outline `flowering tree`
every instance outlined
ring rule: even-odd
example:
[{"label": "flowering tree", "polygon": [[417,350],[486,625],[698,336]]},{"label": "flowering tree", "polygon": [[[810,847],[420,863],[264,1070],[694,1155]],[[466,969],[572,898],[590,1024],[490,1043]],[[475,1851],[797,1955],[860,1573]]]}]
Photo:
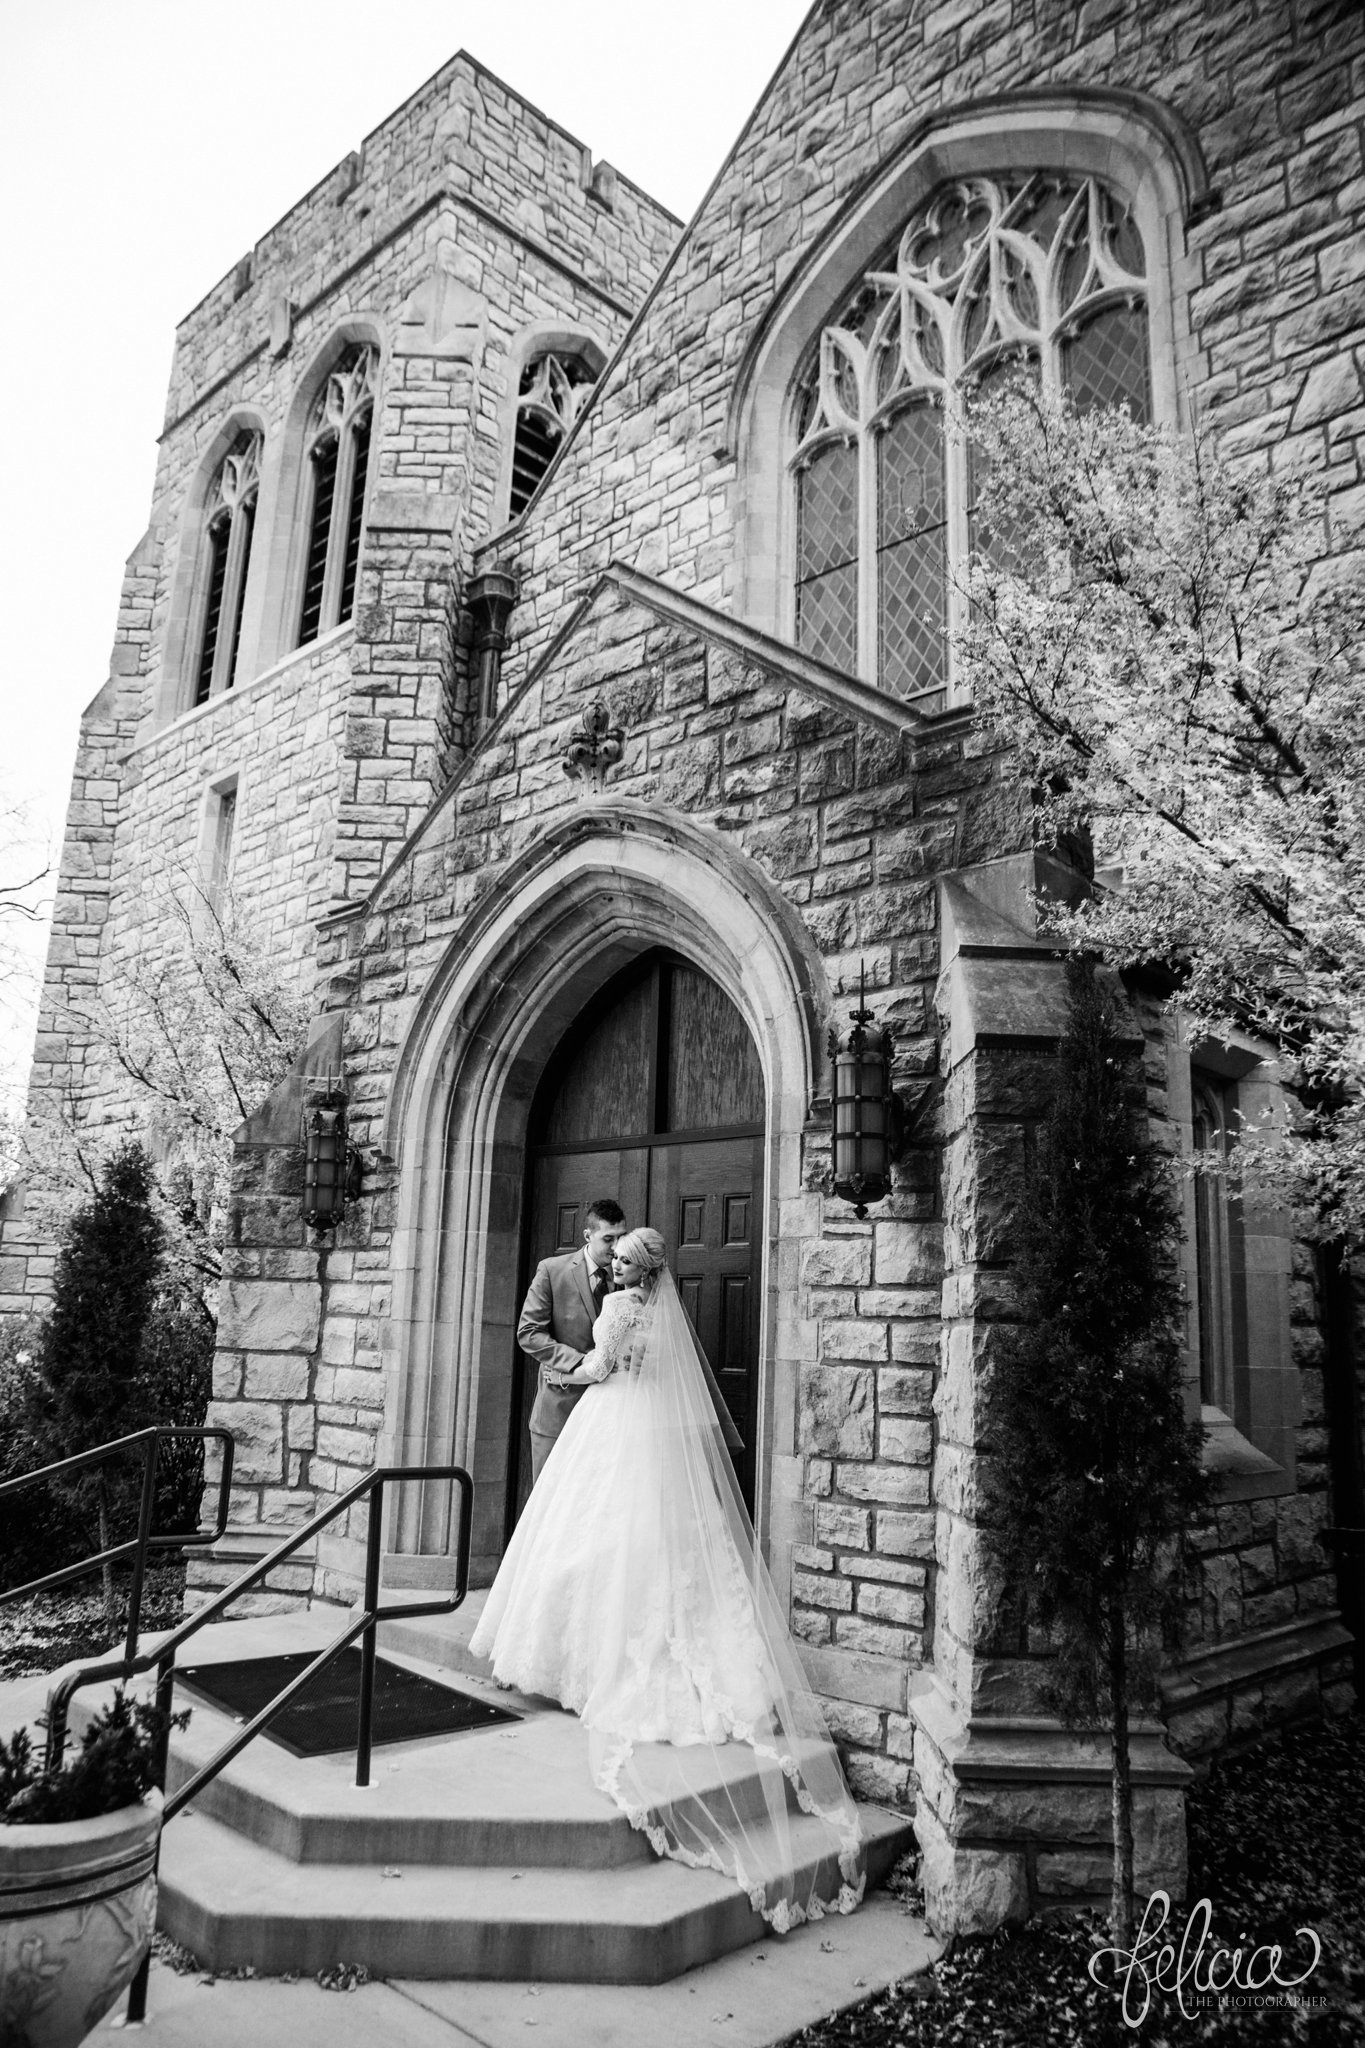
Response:
[{"label": "flowering tree", "polygon": [[[296,982],[254,936],[249,921],[230,894],[211,898],[196,886],[167,891],[165,910],[173,941],[153,963],[133,962],[112,1001],[93,1022],[96,1046],[132,1085],[142,1111],[136,1120],[158,1160],[156,1186],[169,1260],[183,1287],[212,1287],[219,1269],[218,1244],[232,1161],[232,1133],[262,1102],[301,1052],[311,1009]],[[38,1103],[26,1137],[26,1168],[38,1185],[37,1213],[68,1209],[73,1195],[87,1198],[99,1184],[109,1147],[128,1134],[122,1128],[91,1126],[82,1101],[75,1094]]]},{"label": "flowering tree", "polygon": [[1088,828],[1121,882],[1057,921],[1064,932],[1116,965],[1162,960],[1178,974],[1180,1007],[1215,1037],[1239,1026],[1281,1047],[1296,1106],[1287,1124],[1244,1131],[1233,1155],[1238,1170],[1297,1206],[1312,1232],[1343,1245],[1358,1241],[1365,1216],[1365,594],[1360,533],[1346,530],[1307,478],[1234,469],[1218,461],[1205,431],[1181,437],[1136,423],[1124,409],[1081,413],[1024,383],[968,405],[968,430],[986,459],[977,512],[980,534],[999,537],[974,555],[968,573],[969,621],[958,640],[959,671],[981,714],[1016,750],[1039,795],[1041,836],[1055,841]]},{"label": "flowering tree", "polygon": [[151,1127],[168,1166],[162,1178],[205,1220],[225,1213],[233,1131],[262,1103],[302,1050],[311,1009],[293,977],[282,973],[278,960],[259,943],[241,906],[228,893],[212,898],[197,890],[188,896],[171,892],[167,905],[176,937],[164,957],[153,966],[132,965],[117,1013],[110,1011],[104,1027],[105,1041],[120,1069],[133,1081],[149,1106]]}]

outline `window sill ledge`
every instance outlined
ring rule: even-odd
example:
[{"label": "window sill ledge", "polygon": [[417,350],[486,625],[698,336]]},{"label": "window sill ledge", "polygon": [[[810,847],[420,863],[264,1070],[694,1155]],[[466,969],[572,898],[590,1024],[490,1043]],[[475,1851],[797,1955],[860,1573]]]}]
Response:
[{"label": "window sill ledge", "polygon": [[326,654],[353,635],[354,620],[347,619],[320,636],[295,648],[248,681],[213,695],[202,703],[191,707],[134,741],[124,758],[130,758],[144,749],[158,744],[194,724],[210,719],[216,714],[233,709],[285,675],[294,667],[304,665],[320,654]]},{"label": "window sill ledge", "polygon": [[1201,1420],[1205,1433],[1201,1456],[1202,1468],[1212,1476],[1219,1499],[1258,1497],[1295,1491],[1294,1479],[1274,1459],[1251,1443],[1220,1408],[1206,1405],[1201,1408]]}]

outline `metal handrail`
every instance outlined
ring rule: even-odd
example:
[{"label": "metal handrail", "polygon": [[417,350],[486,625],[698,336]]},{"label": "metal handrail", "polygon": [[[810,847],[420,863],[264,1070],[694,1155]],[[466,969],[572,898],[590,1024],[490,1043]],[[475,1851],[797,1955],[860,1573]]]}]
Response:
[{"label": "metal handrail", "polygon": [[[124,1661],[134,1658],[140,1629],[147,1554],[152,1549],[195,1549],[219,1541],[227,1526],[235,1447],[230,1431],[220,1426],[154,1425],[0,1483],[0,1499],[110,1459],[136,1446],[144,1451],[137,1535],[91,1556],[16,1587],[0,1590],[0,1606],[90,1575],[130,1555],[133,1560]],[[214,1527],[196,1532],[156,1536],[151,1533],[160,1442],[176,1438],[216,1439],[224,1448]]]},{"label": "metal handrail", "polygon": [[[48,1698],[47,1770],[58,1769],[65,1746],[70,1703],[77,1691],[107,1679],[129,1678],[157,1668],[156,1704],[162,1721],[156,1777],[165,1792],[176,1654],[182,1644],[220,1617],[240,1596],[362,1498],[369,1500],[363,1612],[259,1713],[162,1805],[162,1829],[262,1731],[318,1673],[361,1637],[362,1665],[357,1714],[356,1785],[369,1786],[372,1756],[373,1694],[378,1626],[381,1622],[454,1612],[467,1596],[474,1483],[464,1468],[452,1466],[383,1467],[362,1478],[157,1643],[154,1650],[80,1668],[63,1679]],[[389,1483],[452,1481],[460,1491],[455,1591],[443,1599],[381,1606],[379,1602],[384,1487]],[[150,1957],[146,1957],[130,1986],[125,2023],[138,2023],[144,2018]]]},{"label": "metal handrail", "polygon": [[[48,1768],[54,1768],[64,1750],[69,1703],[79,1689],[105,1680],[136,1675],[158,1668],[158,1705],[168,1708],[176,1654],[182,1644],[225,1613],[238,1598],[358,1501],[371,1496],[367,1545],[364,1613],[195,1777],[195,1790],[211,1780],[293,1697],[305,1682],[365,1631],[357,1746],[357,1785],[368,1785],[375,1630],[379,1622],[453,1612],[464,1600],[468,1587],[468,1568],[472,1523],[473,1481],[463,1468],[451,1465],[382,1468],[368,1474],[287,1537],[235,1581],[186,1618],[151,1650],[122,1660],[86,1666],[64,1678],[50,1696],[48,1716]],[[445,1599],[380,1608],[378,1600],[383,1489],[389,1482],[452,1481],[461,1493],[454,1593]],[[167,1820],[180,1810],[189,1794],[176,1794],[162,1810]]]}]

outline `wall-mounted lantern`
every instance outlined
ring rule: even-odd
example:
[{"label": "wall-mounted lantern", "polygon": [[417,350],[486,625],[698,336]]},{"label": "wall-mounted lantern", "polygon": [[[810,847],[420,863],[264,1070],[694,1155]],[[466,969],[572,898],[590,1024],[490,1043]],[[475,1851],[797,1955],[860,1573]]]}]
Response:
[{"label": "wall-mounted lantern", "polygon": [[833,1188],[836,1196],[852,1204],[859,1221],[865,1218],[869,1205],[883,1201],[890,1189],[890,1167],[899,1150],[900,1107],[891,1090],[891,1048],[887,1031],[875,1024],[873,1013],[866,1006],[865,969],[860,969],[859,1007],[851,1013],[849,1028],[845,1032],[829,1031],[829,1051],[834,1064],[833,1122]]},{"label": "wall-mounted lantern", "polygon": [[303,1217],[311,1229],[332,1230],[342,1221],[348,1199],[353,1201],[360,1191],[361,1156],[348,1142],[345,1094],[335,1088],[311,1101],[304,1109],[302,1124],[304,1160]]}]

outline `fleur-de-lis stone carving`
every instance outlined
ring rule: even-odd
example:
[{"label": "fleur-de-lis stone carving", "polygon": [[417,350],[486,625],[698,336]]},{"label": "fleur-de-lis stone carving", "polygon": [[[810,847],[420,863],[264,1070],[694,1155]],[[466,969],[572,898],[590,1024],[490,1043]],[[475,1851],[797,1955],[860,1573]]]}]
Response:
[{"label": "fleur-de-lis stone carving", "polygon": [[605,782],[607,771],[622,759],[624,729],[611,723],[610,713],[601,699],[594,699],[584,710],[569,734],[563,750],[563,769],[569,778],[582,784],[585,789],[601,790]]}]

